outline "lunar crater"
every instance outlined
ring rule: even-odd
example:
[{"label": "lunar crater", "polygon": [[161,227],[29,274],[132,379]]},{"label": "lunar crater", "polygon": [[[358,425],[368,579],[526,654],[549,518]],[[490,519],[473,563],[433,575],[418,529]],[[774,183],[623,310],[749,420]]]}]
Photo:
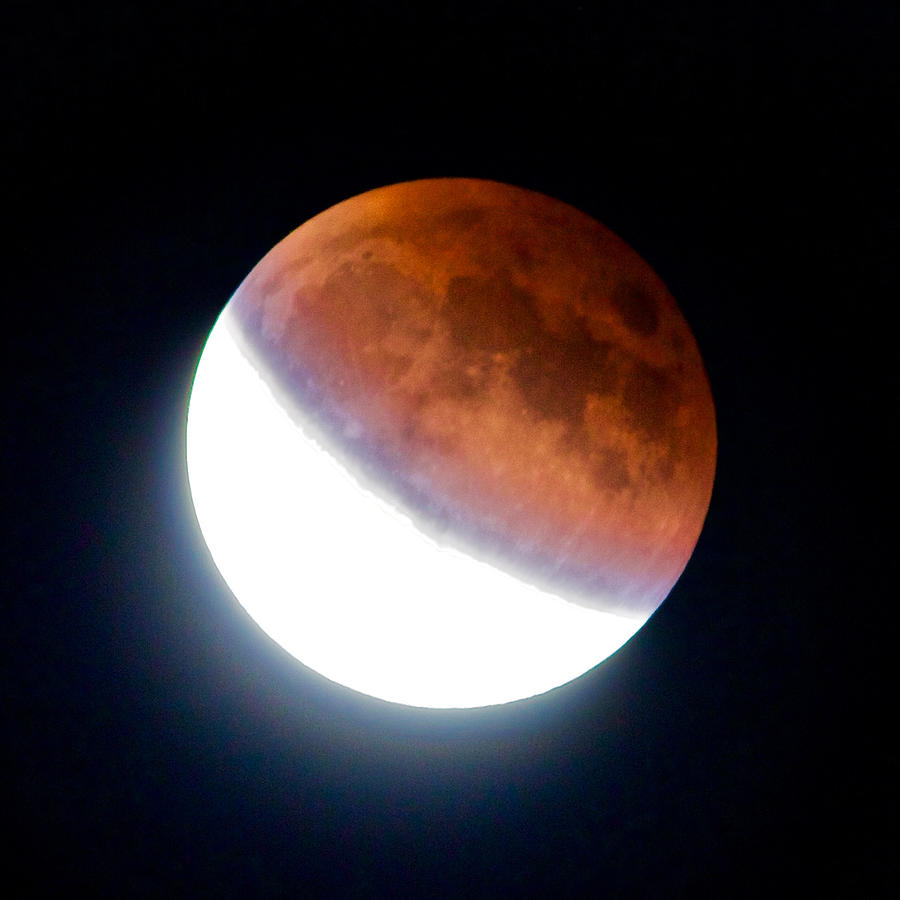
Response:
[{"label": "lunar crater", "polygon": [[610,299],[613,306],[621,316],[626,326],[632,330],[646,337],[654,335],[659,327],[660,317],[656,301],[650,293],[640,285],[627,282],[618,283],[611,292]]}]

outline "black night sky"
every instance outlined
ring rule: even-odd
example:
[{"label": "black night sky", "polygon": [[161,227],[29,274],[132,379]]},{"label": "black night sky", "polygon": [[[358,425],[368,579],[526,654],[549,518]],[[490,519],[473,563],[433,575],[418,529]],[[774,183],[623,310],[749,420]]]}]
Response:
[{"label": "black night sky", "polygon": [[[7,530],[4,587],[7,878],[26,881],[19,895],[382,897],[386,896],[758,896],[793,888],[811,896],[885,897],[896,878],[896,749],[889,737],[889,590],[896,561],[878,508],[887,508],[894,401],[885,399],[896,282],[897,13],[888,2],[659,4],[525,3],[120,3],[13,4],[4,31],[5,84],[6,351],[12,377],[4,405]],[[470,712],[421,712],[372,700],[334,685],[293,661],[254,626],[220,582],[193,521],[183,462],[184,416],[194,366],[212,322],[244,276],[272,245],[310,216],[347,197],[382,184],[443,174],[490,178],[545,192],[591,214],[628,241],[661,275],[694,328],[718,405],[719,463],[711,510],[694,556],[666,603],[625,649],[575,683],[529,702]]]}]

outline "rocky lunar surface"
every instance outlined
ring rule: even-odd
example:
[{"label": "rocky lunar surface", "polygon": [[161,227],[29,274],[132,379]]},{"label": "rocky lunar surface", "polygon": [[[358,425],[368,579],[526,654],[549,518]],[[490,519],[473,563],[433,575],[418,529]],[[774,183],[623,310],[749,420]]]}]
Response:
[{"label": "rocky lunar surface", "polygon": [[401,506],[430,534],[514,571],[576,602],[639,617],[651,613],[672,588],[695,546],[710,500],[716,457],[715,417],[710,389],[691,330],[662,282],[636,253],[605,227],[571,207],[539,194],[484,180],[441,179],[398,184],[352,198],[311,219],[274,248],[249,275],[230,303],[241,342],[284,406],[352,469],[360,480]]}]

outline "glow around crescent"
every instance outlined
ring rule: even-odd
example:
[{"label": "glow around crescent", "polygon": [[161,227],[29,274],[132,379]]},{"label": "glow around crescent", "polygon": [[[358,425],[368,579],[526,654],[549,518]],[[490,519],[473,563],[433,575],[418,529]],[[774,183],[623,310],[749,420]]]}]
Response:
[{"label": "glow around crescent", "polygon": [[211,333],[198,364],[190,399],[187,426],[187,467],[194,507],[212,558],[235,596],[261,628],[298,660],[331,680],[371,696],[414,706],[441,708],[488,706],[540,694],[582,675],[622,646],[646,621],[572,604],[455,550],[439,546],[397,510],[363,487],[330,454],[308,437],[281,406],[233,336],[227,307]]}]

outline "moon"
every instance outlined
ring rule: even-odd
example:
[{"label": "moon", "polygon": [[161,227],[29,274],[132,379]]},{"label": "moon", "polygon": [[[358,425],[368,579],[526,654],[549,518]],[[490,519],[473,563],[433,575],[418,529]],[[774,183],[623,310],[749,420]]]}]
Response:
[{"label": "moon", "polygon": [[579,677],[621,647],[665,599],[693,553],[709,506],[716,463],[715,413],[709,382],[691,330],[664,284],[640,256],[606,227],[567,204],[528,190],[482,179],[439,178],[395,184],[352,197],[310,219],[273,248],[247,276],[218,318],[198,362],[188,408],[186,451],[190,489],[201,533],[228,587],[260,627],[302,663],[341,685],[394,703],[439,708],[487,706],[535,696]]}]

